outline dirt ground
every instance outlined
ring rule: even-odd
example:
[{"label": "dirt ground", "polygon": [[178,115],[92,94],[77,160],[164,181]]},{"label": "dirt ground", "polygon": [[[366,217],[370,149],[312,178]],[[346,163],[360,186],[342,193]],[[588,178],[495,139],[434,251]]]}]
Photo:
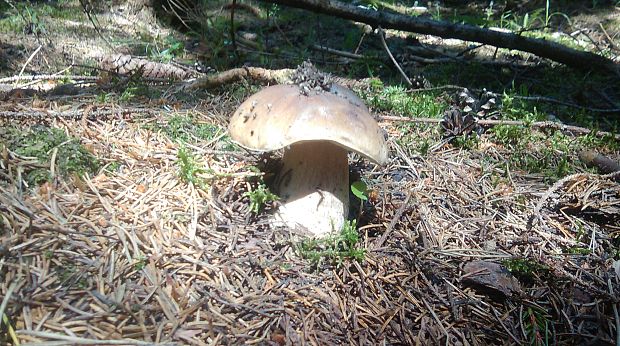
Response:
[{"label": "dirt ground", "polygon": [[[620,160],[619,118],[620,90],[615,76],[572,70],[523,53],[478,47],[465,60],[443,61],[452,52],[469,48],[471,43],[387,30],[386,42],[415,84],[406,88],[379,40],[359,24],[246,0],[236,12],[236,43],[229,36],[230,9],[217,0],[204,8],[202,27],[175,27],[146,1],[105,1],[82,7],[79,1],[8,2],[0,8],[0,245],[0,343],[8,345],[188,345],[259,344],[536,345],[617,345],[620,339],[620,176],[583,163],[583,149],[599,152],[612,163]],[[358,220],[354,239],[337,234],[327,242],[311,242],[296,231],[270,223],[277,201],[268,201],[253,209],[256,191],[269,184],[280,157],[243,150],[226,134],[229,118],[242,101],[265,85],[250,78],[197,89],[185,88],[193,78],[204,78],[243,65],[275,70],[296,67],[308,58],[320,69],[346,80],[370,107],[388,138],[390,161],[382,167],[350,154],[350,181],[365,181],[367,200],[362,203],[351,193],[351,218]],[[554,30],[542,33],[618,60],[620,12],[617,2],[565,2],[550,19]],[[475,2],[445,1],[429,7],[420,15],[468,22],[484,11],[513,25],[544,19],[544,2]],[[116,53],[160,63],[182,74],[184,81],[152,78],[134,72],[102,71],[102,61]],[[463,131],[465,107],[475,107],[486,124],[471,132]],[[440,123],[445,114],[456,114],[446,126],[459,135],[448,140]],[[318,45],[364,56],[351,58],[313,47]],[[389,2],[393,10],[412,9],[412,2]],[[518,125],[493,126],[498,119],[515,121]],[[419,42],[434,54],[419,57]],[[300,22],[313,29],[300,31]]]}]

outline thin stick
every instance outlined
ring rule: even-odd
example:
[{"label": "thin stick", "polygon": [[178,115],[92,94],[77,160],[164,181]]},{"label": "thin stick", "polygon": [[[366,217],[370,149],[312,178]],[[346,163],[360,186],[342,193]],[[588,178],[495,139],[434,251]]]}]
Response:
[{"label": "thin stick", "polygon": [[[526,126],[539,129],[548,128],[559,130],[582,135],[586,135],[591,134],[597,137],[610,137],[620,141],[620,134],[615,134],[604,131],[594,131],[586,128],[558,123],[549,121],[535,122],[529,124],[523,121],[503,120],[487,120],[483,119],[476,122],[480,125],[491,126],[503,125]],[[439,118],[420,118],[391,116],[380,116],[380,120],[412,122],[419,123],[436,124],[441,123],[443,119]]]},{"label": "thin stick", "polygon": [[616,48],[616,46],[613,40],[609,35],[602,24],[603,23],[599,23],[599,26],[603,32],[609,43],[611,48]]},{"label": "thin stick", "polygon": [[379,249],[390,235],[395,227],[397,222],[399,221],[408,205],[412,194],[410,190],[403,203],[399,208],[392,219],[386,230],[378,240],[374,243],[373,248],[375,250]]},{"label": "thin stick", "polygon": [[91,15],[91,10],[87,7],[88,3],[87,2],[83,0],[79,0],[80,4],[82,7],[89,20],[93,25],[94,28],[97,33],[104,41],[110,48],[114,48],[100,30],[98,26],[96,24],[94,19]]},{"label": "thin stick", "polygon": [[379,32],[379,34],[383,46],[391,60],[397,69],[404,78],[409,86],[413,85],[412,83],[408,77],[404,72],[392,54],[388,47],[384,37],[385,33],[381,27],[378,28]]},{"label": "thin stick", "polygon": [[20,346],[20,343],[14,330],[12,325],[11,325],[9,320],[6,314],[2,314],[2,319],[7,327],[7,331],[12,340],[13,344],[16,346]]},{"label": "thin stick", "polygon": [[[0,305],[0,316],[4,316],[4,311],[13,292],[17,286],[17,282],[13,282],[9,287],[3,300],[1,304]],[[2,321],[0,321],[0,326],[2,325]]]},{"label": "thin stick", "polygon": [[[39,46],[29,57],[25,63],[22,67],[18,76],[19,78],[23,73],[24,71],[27,66],[38,52],[41,50],[42,46],[43,45],[39,45]],[[13,87],[14,89],[17,85],[17,79],[13,85]]]},{"label": "thin stick", "polygon": [[[616,330],[616,346],[620,346],[620,315],[618,311],[617,303],[612,303],[612,306],[614,315]],[[614,292],[612,287],[612,283],[610,278],[608,278],[608,289],[611,296],[614,296]]]},{"label": "thin stick", "polygon": [[[556,104],[574,108],[577,108],[587,110],[594,112],[607,113],[613,113],[620,112],[620,108],[614,108],[610,109],[604,108],[597,108],[584,106],[564,101],[558,100],[552,98],[540,96],[514,96],[515,99],[538,102],[543,102]],[[502,95],[493,93],[494,96],[499,97]]]},{"label": "thin stick", "polygon": [[156,343],[137,340],[129,339],[107,340],[103,340],[84,338],[47,332],[36,331],[32,330],[18,330],[18,334],[50,339],[67,341],[73,344],[92,345],[135,345],[140,346],[145,345],[156,345],[160,346],[177,345],[176,343]]},{"label": "thin stick", "polygon": [[362,59],[365,57],[362,55],[348,52],[335,49],[315,44],[310,47],[315,50],[324,51],[328,53],[348,58],[355,59]]},{"label": "thin stick", "polygon": [[27,81],[29,82],[45,80],[55,80],[67,78],[74,80],[95,81],[100,78],[96,76],[83,76],[73,75],[65,76],[60,74],[65,72],[69,68],[73,67],[73,65],[54,74],[32,75],[15,76],[0,78],[0,83],[9,83],[17,81]]},{"label": "thin stick", "polygon": [[239,57],[237,48],[236,35],[234,27],[234,19],[236,4],[236,0],[232,0],[232,5],[230,9],[230,33],[233,50],[235,56],[235,60],[238,60]]}]

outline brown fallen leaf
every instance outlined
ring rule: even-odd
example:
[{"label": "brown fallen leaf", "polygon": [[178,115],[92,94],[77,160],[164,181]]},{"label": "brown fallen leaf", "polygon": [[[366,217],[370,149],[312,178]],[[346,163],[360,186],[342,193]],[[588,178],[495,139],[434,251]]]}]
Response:
[{"label": "brown fallen leaf", "polygon": [[497,263],[484,261],[473,261],[466,264],[463,269],[464,274],[461,280],[464,284],[472,286],[475,289],[491,296],[503,296],[503,298],[508,298],[521,293],[521,289],[519,281],[503,266]]}]

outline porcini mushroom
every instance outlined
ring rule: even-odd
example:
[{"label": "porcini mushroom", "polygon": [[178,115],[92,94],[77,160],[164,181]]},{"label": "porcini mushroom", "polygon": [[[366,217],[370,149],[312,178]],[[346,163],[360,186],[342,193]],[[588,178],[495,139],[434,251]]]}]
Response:
[{"label": "porcini mushroom", "polygon": [[240,105],[230,120],[229,131],[231,138],[243,147],[260,151],[271,151],[284,148],[282,167],[276,178],[276,191],[282,203],[276,213],[276,219],[291,227],[301,226],[318,237],[323,236],[332,231],[339,231],[344,224],[349,209],[348,150],[353,151],[379,164],[386,163],[388,155],[384,134],[361,99],[350,90],[337,84],[330,84],[327,90],[305,90],[297,84],[267,87],[250,97]]}]

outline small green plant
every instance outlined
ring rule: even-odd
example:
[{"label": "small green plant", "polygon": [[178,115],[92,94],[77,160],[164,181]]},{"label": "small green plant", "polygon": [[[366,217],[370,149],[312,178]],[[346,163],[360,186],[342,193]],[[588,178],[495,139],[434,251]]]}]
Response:
[{"label": "small green plant", "polygon": [[530,345],[541,346],[549,344],[551,333],[547,316],[540,309],[529,307],[524,311],[522,323]]},{"label": "small green plant", "polygon": [[359,209],[357,219],[359,220],[363,211],[363,208],[364,202],[368,200],[368,188],[366,184],[364,182],[360,181],[356,181],[352,183],[350,188],[352,193],[357,197],[360,201]]},{"label": "small green plant", "polygon": [[354,195],[363,202],[364,201],[368,200],[367,193],[368,189],[366,184],[364,182],[360,181],[355,181],[355,182],[351,184],[351,190]]},{"label": "small green plant", "polygon": [[166,38],[166,46],[168,47],[160,51],[160,50],[156,48],[151,49],[152,46],[147,47],[147,52],[149,56],[152,60],[157,60],[163,63],[167,63],[171,61],[175,58],[183,53],[184,49],[184,44],[180,41],[173,37],[170,36]]},{"label": "small green plant", "polygon": [[204,187],[206,183],[202,178],[197,175],[200,173],[208,172],[198,164],[195,157],[192,154],[185,146],[181,146],[177,152],[177,164],[179,168],[179,175],[181,179],[188,183],[191,183],[195,186],[200,187]]},{"label": "small green plant", "polygon": [[480,142],[480,140],[478,136],[474,133],[467,135],[462,135],[455,137],[452,143],[455,147],[457,147],[465,149],[472,150],[477,148]]},{"label": "small green plant", "polygon": [[125,89],[119,98],[119,101],[122,102],[128,102],[135,98],[137,89],[136,87],[129,87]]},{"label": "small green plant", "polygon": [[110,172],[117,172],[121,166],[122,163],[119,161],[113,161],[106,166],[105,169]]},{"label": "small green plant", "polygon": [[95,99],[97,103],[106,103],[110,101],[110,94],[106,93],[101,93],[97,95]]},{"label": "small green plant", "polygon": [[364,260],[365,256],[365,249],[361,248],[359,244],[360,241],[356,220],[346,221],[340,232],[320,239],[307,239],[300,242],[297,247],[300,254],[303,258],[310,260],[313,268],[318,268],[322,263],[335,264],[340,267],[346,259],[354,260],[360,262]]},{"label": "small green plant", "polygon": [[257,214],[262,208],[266,203],[276,201],[279,199],[278,196],[269,191],[263,182],[260,182],[256,188],[250,191],[245,192],[244,196],[250,198],[250,209],[253,213]]},{"label": "small green plant", "polygon": [[545,275],[549,273],[550,269],[549,267],[539,262],[532,259],[522,258],[511,258],[503,261],[502,260],[502,264],[514,275],[518,276],[522,278],[530,279],[538,274]]},{"label": "small green plant", "polygon": [[384,84],[380,79],[376,78],[372,78],[371,80],[370,78],[370,86],[373,91],[380,91],[383,87],[384,89]]},{"label": "small green plant", "polygon": [[573,246],[573,247],[568,248],[567,252],[570,254],[579,255],[587,255],[592,253],[593,252],[589,249],[582,247],[577,246]]},{"label": "small green plant", "polygon": [[147,258],[143,255],[141,255],[137,257],[136,256],[134,266],[135,270],[141,270],[145,267],[147,262]]},{"label": "small green plant", "polygon": [[433,20],[440,21],[442,20],[441,8],[439,2],[437,1],[433,3],[434,7],[432,11],[431,10],[431,15],[433,19]]},{"label": "small green plant", "polygon": [[580,143],[558,131],[549,134],[533,131],[529,126],[500,125],[492,128],[489,132],[491,140],[505,147],[509,151],[506,157],[508,164],[513,168],[521,169],[531,173],[540,173],[547,179],[553,181],[575,172],[584,165],[572,157],[584,147]]}]

